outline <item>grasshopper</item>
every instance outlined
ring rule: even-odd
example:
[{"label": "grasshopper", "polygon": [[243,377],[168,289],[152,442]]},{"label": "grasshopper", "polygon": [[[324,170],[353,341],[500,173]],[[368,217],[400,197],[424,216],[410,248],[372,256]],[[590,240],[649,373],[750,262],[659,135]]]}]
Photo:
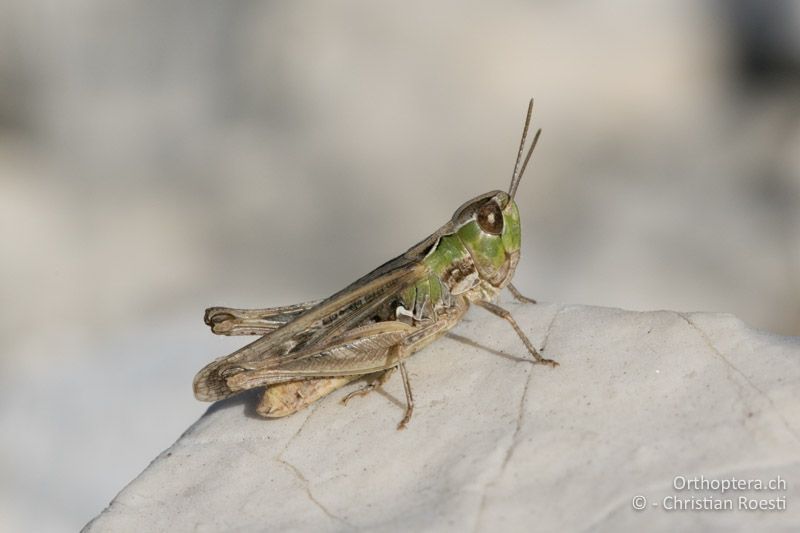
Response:
[{"label": "grasshopper", "polygon": [[507,287],[517,301],[536,303],[524,296],[510,283],[520,256],[521,234],[519,213],[514,196],[541,133],[538,129],[523,161],[522,159],[533,108],[532,99],[528,107],[521,139],[508,192],[492,191],[469,200],[456,210],[450,221],[427,238],[327,299],[287,306],[261,309],[208,308],[204,318],[214,333],[226,335],[261,335],[258,339],[233,353],[215,360],[203,368],[194,378],[194,394],[199,401],[217,401],[252,388],[266,387],[256,411],[266,418],[283,417],[294,413],[356,379],[366,378],[368,384],[342,398],[343,403],[381,387],[396,368],[400,370],[406,398],[406,409],[397,429],[405,428],[412,416],[414,403],[405,362],[408,357],[444,334],[459,322],[472,303],[507,321],[521,339],[536,363],[557,366],[555,361],[542,357],[508,311],[493,302],[501,289]]}]

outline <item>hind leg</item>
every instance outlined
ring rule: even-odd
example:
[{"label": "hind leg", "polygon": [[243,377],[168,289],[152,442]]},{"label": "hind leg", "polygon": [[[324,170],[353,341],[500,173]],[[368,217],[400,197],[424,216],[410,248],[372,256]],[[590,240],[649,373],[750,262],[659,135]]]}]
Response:
[{"label": "hind leg", "polygon": [[324,378],[319,378],[276,384],[267,387],[256,410],[259,415],[268,418],[275,418],[287,416],[303,409],[312,403],[331,393],[361,376],[351,376]]}]

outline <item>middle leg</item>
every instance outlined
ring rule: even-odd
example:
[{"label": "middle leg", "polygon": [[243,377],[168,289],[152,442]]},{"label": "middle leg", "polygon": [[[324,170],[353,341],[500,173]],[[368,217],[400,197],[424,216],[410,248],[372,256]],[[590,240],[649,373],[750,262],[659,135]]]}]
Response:
[{"label": "middle leg", "polygon": [[406,410],[403,418],[396,429],[400,430],[405,429],[412,416],[414,406],[413,397],[407,371],[403,362],[398,364],[403,381],[404,389],[406,397]]},{"label": "middle leg", "polygon": [[341,401],[345,406],[354,396],[364,396],[376,389],[382,387],[388,380],[396,369],[396,367],[392,367],[379,374],[365,386],[346,395]]}]

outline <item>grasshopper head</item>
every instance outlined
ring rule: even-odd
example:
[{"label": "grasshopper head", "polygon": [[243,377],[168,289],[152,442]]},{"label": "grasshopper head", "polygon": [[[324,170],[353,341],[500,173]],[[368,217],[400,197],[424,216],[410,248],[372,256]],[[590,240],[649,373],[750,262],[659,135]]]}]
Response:
[{"label": "grasshopper head", "polygon": [[453,216],[452,221],[458,235],[471,256],[480,279],[498,289],[508,284],[512,278],[520,256],[521,233],[519,213],[514,197],[522,177],[541,133],[541,129],[537,131],[524,159],[522,158],[533,109],[533,99],[529,103],[520,144],[508,193],[500,191],[493,191],[477,197],[462,205]]},{"label": "grasshopper head", "polygon": [[510,195],[501,191],[493,191],[477,197],[463,204],[455,213],[452,220],[461,241],[470,253],[480,278],[497,288],[502,288],[510,281],[519,258],[521,237],[519,212],[516,204]]}]

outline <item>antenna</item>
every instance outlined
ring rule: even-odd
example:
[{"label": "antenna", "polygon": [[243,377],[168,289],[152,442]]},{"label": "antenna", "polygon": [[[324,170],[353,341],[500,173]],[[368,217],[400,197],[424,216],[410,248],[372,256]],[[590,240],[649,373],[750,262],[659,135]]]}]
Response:
[{"label": "antenna", "polygon": [[537,130],[535,136],[522,165],[520,169],[520,163],[526,140],[532,114],[534,101],[531,97],[528,108],[516,161],[508,194],[513,198],[530,159],[533,151],[538,142],[542,129]]}]

